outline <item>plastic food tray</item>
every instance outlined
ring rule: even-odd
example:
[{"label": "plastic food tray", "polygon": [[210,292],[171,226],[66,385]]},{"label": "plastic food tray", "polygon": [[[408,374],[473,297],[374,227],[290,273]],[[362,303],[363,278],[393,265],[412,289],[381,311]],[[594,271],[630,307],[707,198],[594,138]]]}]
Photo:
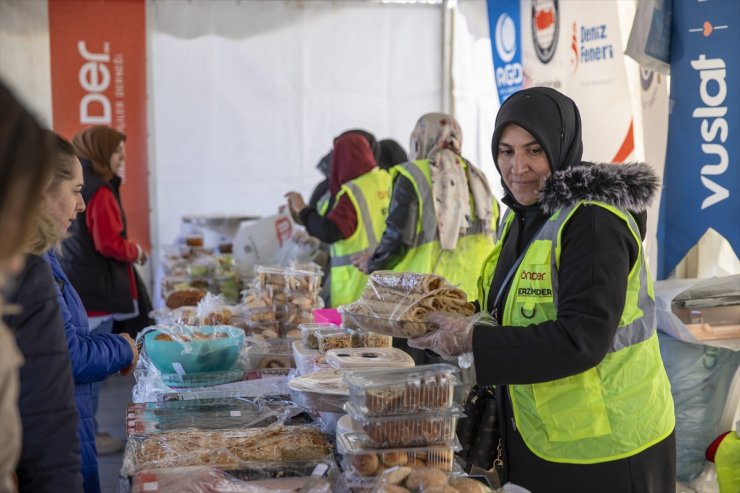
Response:
[{"label": "plastic food tray", "polygon": [[463,414],[457,406],[443,412],[427,413],[378,417],[366,417],[349,402],[345,407],[357,426],[361,428],[375,446],[384,448],[393,447],[408,447],[425,446],[448,443],[454,439],[458,418]]},{"label": "plastic food tray", "polygon": [[349,329],[352,336],[352,347],[357,348],[392,348],[393,336],[380,334],[360,329]]},{"label": "plastic food tray", "polygon": [[289,270],[285,268],[277,266],[270,266],[258,265],[253,269],[257,275],[258,285],[263,288],[267,286],[282,288],[286,287],[286,276]]},{"label": "plastic food tray", "polygon": [[295,368],[291,345],[292,341],[285,339],[271,339],[250,347],[247,356],[250,368],[255,369]]},{"label": "plastic food tray", "polygon": [[333,331],[320,332],[316,334],[319,352],[323,354],[330,350],[340,348],[352,348],[352,338],[349,332],[341,328]]},{"label": "plastic food tray", "polygon": [[412,338],[422,336],[430,332],[439,328],[438,324],[430,322],[424,322],[401,320],[391,320],[362,315],[341,309],[343,324],[346,328],[360,329],[385,335],[402,338]]},{"label": "plastic food tray", "polygon": [[342,457],[342,466],[350,480],[376,476],[389,467],[399,466],[420,467],[430,467],[446,472],[452,472],[455,466],[454,453],[461,449],[458,441],[454,440],[449,443],[424,447],[413,447],[381,448],[374,446],[367,436],[360,432],[344,432],[337,434],[337,448]]},{"label": "plastic food tray", "polygon": [[322,274],[319,272],[296,270],[290,270],[287,272],[286,279],[288,288],[292,290],[307,291],[313,293],[315,293],[319,291],[321,287]]},{"label": "plastic food tray", "polygon": [[316,337],[317,333],[322,331],[333,332],[340,330],[338,326],[326,323],[305,323],[298,326],[301,332],[301,339],[303,344],[310,349],[318,349],[318,341]]},{"label": "plastic food tray", "polygon": [[331,349],[325,353],[326,362],[334,368],[351,369],[405,368],[415,367],[413,358],[400,349],[392,348],[349,348]]},{"label": "plastic food tray", "polygon": [[367,416],[381,416],[443,410],[452,407],[455,387],[459,384],[459,369],[447,364],[434,364],[405,369],[393,369],[369,371],[351,371],[344,375],[345,382],[349,385],[350,400],[359,411]]}]

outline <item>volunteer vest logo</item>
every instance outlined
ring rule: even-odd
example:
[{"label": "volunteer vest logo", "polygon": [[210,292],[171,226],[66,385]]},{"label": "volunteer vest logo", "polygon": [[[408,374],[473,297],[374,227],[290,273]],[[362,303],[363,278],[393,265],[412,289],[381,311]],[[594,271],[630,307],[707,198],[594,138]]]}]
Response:
[{"label": "volunteer vest logo", "polygon": [[544,64],[550,63],[557,49],[559,30],[559,9],[558,0],[533,0],[532,5],[532,38],[536,54],[539,60]]},{"label": "volunteer vest logo", "polygon": [[528,270],[524,269],[519,275],[519,281],[517,289],[517,295],[522,299],[526,299],[536,301],[552,300],[553,296],[553,292],[551,288],[549,277],[549,269],[545,270]]}]

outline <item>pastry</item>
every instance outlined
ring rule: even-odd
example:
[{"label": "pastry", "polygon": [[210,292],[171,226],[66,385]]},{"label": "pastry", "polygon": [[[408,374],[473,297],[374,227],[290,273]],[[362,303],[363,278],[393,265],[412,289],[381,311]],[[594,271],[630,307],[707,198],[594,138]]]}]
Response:
[{"label": "pastry", "polygon": [[201,299],[206,295],[206,291],[199,289],[187,289],[185,290],[175,291],[168,296],[165,303],[168,308],[172,309],[184,306],[196,306]]},{"label": "pastry", "polygon": [[406,452],[400,451],[395,451],[391,452],[387,452],[382,454],[381,459],[382,463],[387,467],[400,466],[405,465],[408,461],[408,457]]},{"label": "pastry", "polygon": [[402,466],[397,468],[389,470],[385,473],[384,477],[384,481],[393,485],[400,485],[404,483],[412,471],[410,467]]},{"label": "pastry", "polygon": [[413,491],[418,490],[427,491],[427,488],[438,486],[445,486],[448,484],[447,475],[443,472],[437,469],[431,468],[419,468],[413,470],[408,477],[405,484],[407,488]]},{"label": "pastry", "polygon": [[367,454],[360,454],[352,456],[351,461],[350,461],[353,468],[357,473],[363,476],[374,476],[378,470],[379,462],[377,455],[372,453]]},{"label": "pastry", "polygon": [[450,486],[454,487],[459,493],[490,493],[493,491],[491,489],[479,481],[470,478],[466,478],[454,478],[449,481]]}]

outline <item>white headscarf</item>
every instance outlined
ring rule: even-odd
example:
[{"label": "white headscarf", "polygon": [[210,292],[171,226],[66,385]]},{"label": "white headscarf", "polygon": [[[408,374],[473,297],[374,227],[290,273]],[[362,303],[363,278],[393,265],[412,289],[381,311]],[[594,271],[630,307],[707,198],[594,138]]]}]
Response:
[{"label": "white headscarf", "polygon": [[[476,214],[478,219],[489,225],[492,217],[492,195],[485,176],[469,162],[460,155],[462,136],[459,124],[452,116],[441,113],[430,113],[421,117],[411,135],[409,159],[412,160],[429,159],[432,185],[432,193],[441,247],[446,250],[455,249],[459,238],[469,228],[471,220],[470,196],[472,195]],[[467,167],[462,166],[467,162]]]}]

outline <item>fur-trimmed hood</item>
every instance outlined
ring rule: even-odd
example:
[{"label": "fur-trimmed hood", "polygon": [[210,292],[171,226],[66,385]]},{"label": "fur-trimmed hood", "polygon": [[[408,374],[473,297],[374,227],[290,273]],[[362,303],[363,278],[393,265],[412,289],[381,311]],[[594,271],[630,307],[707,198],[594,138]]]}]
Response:
[{"label": "fur-trimmed hood", "polygon": [[604,163],[581,162],[580,164],[561,171],[556,171],[551,174],[540,193],[539,202],[540,206],[545,213],[550,215],[560,208],[569,206],[583,200],[596,200],[630,212],[641,212],[647,209],[660,185],[659,180],[652,167],[644,163],[634,163],[619,165]]}]

